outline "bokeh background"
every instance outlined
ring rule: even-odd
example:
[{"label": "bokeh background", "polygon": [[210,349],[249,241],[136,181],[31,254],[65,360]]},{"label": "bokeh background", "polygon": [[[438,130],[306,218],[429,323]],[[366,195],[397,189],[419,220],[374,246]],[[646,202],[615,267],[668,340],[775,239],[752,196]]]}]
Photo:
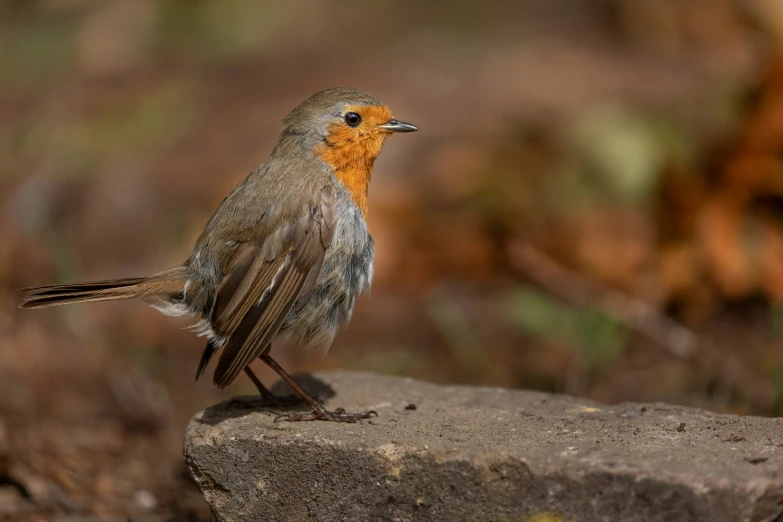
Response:
[{"label": "bokeh background", "polygon": [[[783,4],[778,0],[531,0],[502,2],[173,0],[8,0],[0,3],[0,519],[43,520],[66,512],[208,520],[207,508],[185,476],[180,454],[181,434],[190,415],[223,397],[254,392],[242,378],[224,393],[193,379],[203,341],[183,328],[189,325],[135,302],[82,305],[37,311],[19,311],[16,288],[38,284],[143,275],[183,262],[210,214],[230,189],[268,155],[289,108],[319,89],[355,85],[375,94],[422,131],[389,139],[374,172],[368,220],[377,245],[376,276],[371,295],[359,300],[350,329],[340,334],[327,356],[279,351],[276,356],[291,372],[343,368],[412,376],[438,382],[513,387],[574,394],[602,401],[665,401],[739,413],[778,415],[783,408],[783,60]],[[274,376],[258,366],[265,381]]]}]

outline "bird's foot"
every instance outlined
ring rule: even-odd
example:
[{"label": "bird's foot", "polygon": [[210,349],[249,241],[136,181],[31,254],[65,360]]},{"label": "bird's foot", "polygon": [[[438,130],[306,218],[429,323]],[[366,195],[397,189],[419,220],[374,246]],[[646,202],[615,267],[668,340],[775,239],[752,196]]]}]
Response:
[{"label": "bird's foot", "polygon": [[319,406],[308,413],[289,413],[278,415],[273,422],[289,421],[290,422],[319,420],[354,423],[360,420],[371,418],[373,415],[377,417],[377,412],[373,411],[367,411],[352,413],[347,413],[343,408],[339,408],[332,412],[326,410],[323,406]]}]

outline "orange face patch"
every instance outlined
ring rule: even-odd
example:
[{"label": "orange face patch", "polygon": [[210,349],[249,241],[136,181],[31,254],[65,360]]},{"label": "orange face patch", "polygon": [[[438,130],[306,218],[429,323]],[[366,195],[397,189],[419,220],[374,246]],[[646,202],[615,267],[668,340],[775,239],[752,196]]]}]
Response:
[{"label": "orange face patch", "polygon": [[318,146],[314,152],[333,168],[336,176],[348,189],[353,200],[364,214],[367,207],[367,194],[373,163],[380,153],[384,141],[390,133],[377,127],[393,118],[391,112],[386,106],[349,106],[345,112],[356,112],[363,119],[357,127],[351,127],[342,120],[331,125],[325,143]]}]

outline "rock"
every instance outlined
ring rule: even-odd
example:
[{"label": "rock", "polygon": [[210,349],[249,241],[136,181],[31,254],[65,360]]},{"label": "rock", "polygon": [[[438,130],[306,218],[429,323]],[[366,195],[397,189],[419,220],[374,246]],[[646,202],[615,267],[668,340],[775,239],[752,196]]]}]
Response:
[{"label": "rock", "polygon": [[362,373],[335,372],[317,375],[337,391],[327,406],[351,411],[376,409],[380,417],[354,425],[325,422],[273,423],[275,413],[221,404],[196,414],[186,430],[184,453],[187,465],[219,521],[380,521],[434,521],[457,520],[508,521],[558,520],[563,521],[783,521],[783,422],[779,419],[721,415],[702,410],[656,403],[607,406],[571,397],[505,389],[439,386],[409,379]]}]

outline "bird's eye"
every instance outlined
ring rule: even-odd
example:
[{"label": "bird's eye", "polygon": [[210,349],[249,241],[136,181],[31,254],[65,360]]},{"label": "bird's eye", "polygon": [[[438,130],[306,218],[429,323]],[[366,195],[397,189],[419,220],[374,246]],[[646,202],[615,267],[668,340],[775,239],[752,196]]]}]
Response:
[{"label": "bird's eye", "polygon": [[355,127],[359,125],[362,120],[361,116],[357,113],[353,112],[346,113],[344,118],[346,123],[351,127]]}]

